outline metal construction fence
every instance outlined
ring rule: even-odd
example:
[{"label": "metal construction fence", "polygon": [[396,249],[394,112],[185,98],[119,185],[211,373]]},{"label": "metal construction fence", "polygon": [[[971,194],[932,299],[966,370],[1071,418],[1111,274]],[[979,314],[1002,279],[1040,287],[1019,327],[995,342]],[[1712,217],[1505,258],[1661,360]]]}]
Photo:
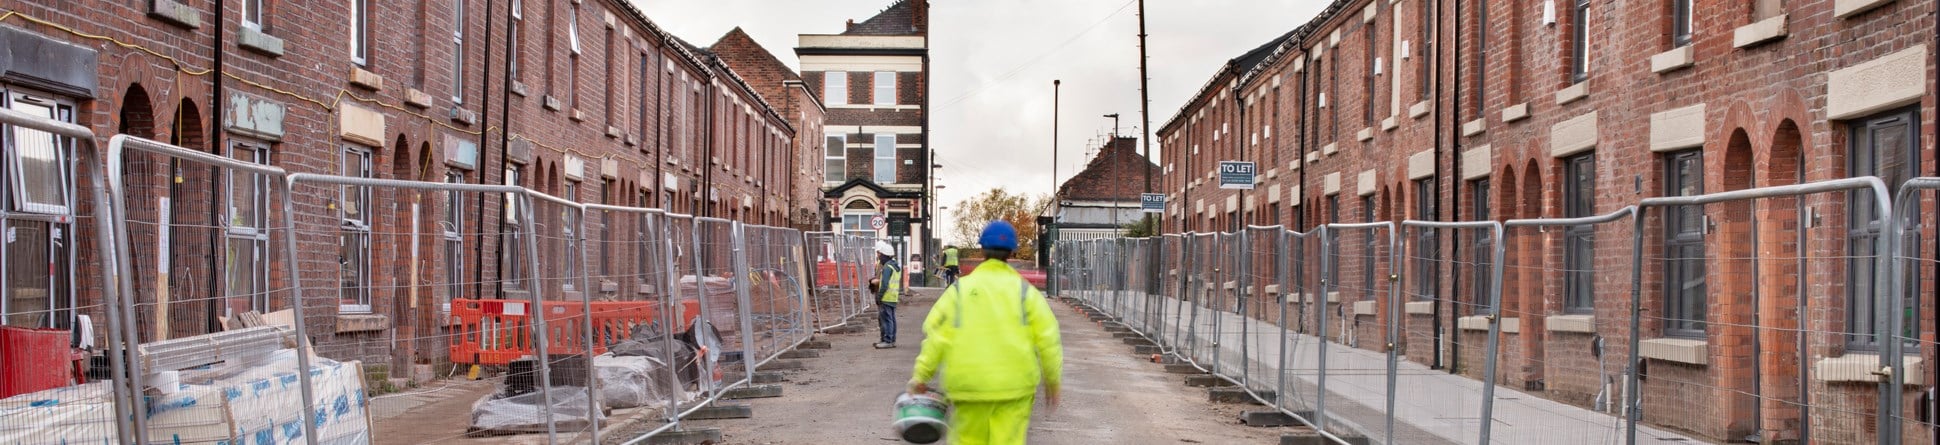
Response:
[{"label": "metal construction fence", "polygon": [[1473,208],[1474,221],[1376,221],[1320,225],[1307,231],[1255,226],[1234,232],[1170,234],[1157,237],[1066,241],[1055,246],[1053,276],[1064,294],[1148,338],[1169,356],[1230,381],[1257,399],[1344,444],[1360,436],[1376,443],[1925,443],[1937,437],[1934,357],[1940,252],[1935,235],[1940,178],[1918,178],[1891,185],[1875,176],[1704,193],[1689,186],[1597,215],[1585,204],[1563,218],[1494,218],[1499,215],[1534,214],[1539,198],[1500,194],[1499,209]]},{"label": "metal construction fence", "polygon": [[632,443],[682,428],[682,418],[751,383],[756,369],[805,341],[824,326],[842,323],[867,309],[861,274],[869,267],[874,238],[798,231],[640,208],[575,202],[576,182],[541,191],[525,187],[512,169],[501,186],[432,180],[402,164],[392,180],[374,178],[371,150],[339,151],[333,174],[290,173],[267,163],[267,154],[241,149],[227,157],[120,134],[98,151],[88,129],[1,109],[0,124],[11,125],[20,147],[65,176],[63,187],[27,192],[0,215],[9,238],[4,260],[0,368],[41,370],[0,386],[0,444],[100,443],[418,443],[507,434],[541,435],[547,443]]}]

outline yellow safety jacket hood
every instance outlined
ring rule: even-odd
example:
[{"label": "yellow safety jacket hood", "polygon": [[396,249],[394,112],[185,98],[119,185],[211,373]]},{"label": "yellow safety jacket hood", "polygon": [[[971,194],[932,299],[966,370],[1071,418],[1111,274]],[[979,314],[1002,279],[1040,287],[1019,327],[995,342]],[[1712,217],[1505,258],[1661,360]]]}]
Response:
[{"label": "yellow safety jacket hood", "polygon": [[1062,352],[1058,323],[1045,297],[1004,261],[988,260],[943,292],[931,310],[923,326],[926,336],[913,373],[913,381],[928,382],[942,365],[946,368],[941,386],[951,399],[970,401],[1010,400],[1032,396],[1040,382],[1054,390],[1061,386]]}]

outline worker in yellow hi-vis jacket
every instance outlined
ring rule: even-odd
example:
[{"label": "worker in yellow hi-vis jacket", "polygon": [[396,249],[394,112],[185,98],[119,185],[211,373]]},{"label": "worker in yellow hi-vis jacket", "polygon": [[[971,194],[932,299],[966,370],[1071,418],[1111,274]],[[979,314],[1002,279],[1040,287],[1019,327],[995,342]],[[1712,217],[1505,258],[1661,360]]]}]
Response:
[{"label": "worker in yellow hi-vis jacket", "polygon": [[1046,298],[1005,262],[1017,247],[1017,232],[1008,222],[993,221],[984,229],[979,241],[987,259],[940,296],[922,326],[926,335],[909,384],[910,393],[925,393],[939,366],[948,366],[941,381],[946,397],[955,405],[950,421],[951,444],[1025,444],[1029,419],[1038,385],[1044,384],[1048,409],[1056,410],[1060,397],[1062,360],[1061,333]]}]

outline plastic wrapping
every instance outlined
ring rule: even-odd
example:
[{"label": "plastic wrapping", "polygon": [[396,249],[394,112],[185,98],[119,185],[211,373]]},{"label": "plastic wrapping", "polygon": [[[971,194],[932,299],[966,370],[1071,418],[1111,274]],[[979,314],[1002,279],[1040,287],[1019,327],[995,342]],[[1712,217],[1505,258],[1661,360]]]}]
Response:
[{"label": "plastic wrapping", "polygon": [[544,392],[550,392],[552,401],[551,413],[555,428],[560,430],[582,428],[591,424],[592,416],[598,414],[589,412],[587,387],[554,387],[550,389],[501,398],[496,394],[486,396],[473,405],[471,427],[473,431],[488,431],[496,433],[546,432],[545,412],[542,406]]},{"label": "plastic wrapping", "polygon": [[[209,368],[182,372],[173,392],[153,391],[146,395],[148,408],[145,413],[150,443],[219,443],[235,445],[279,444],[303,441],[303,404],[295,350],[285,349],[247,362],[227,363]],[[31,393],[0,400],[0,444],[76,444],[116,442],[111,388],[99,382]],[[367,400],[358,362],[339,362],[313,357],[311,375],[316,402],[317,430],[321,444],[363,444],[371,442]]]},{"label": "plastic wrapping", "polygon": [[599,387],[603,406],[614,408],[659,407],[668,401],[670,385],[662,382],[666,377],[665,364],[659,360],[648,356],[617,356],[608,354],[594,357],[594,365],[598,371]]}]

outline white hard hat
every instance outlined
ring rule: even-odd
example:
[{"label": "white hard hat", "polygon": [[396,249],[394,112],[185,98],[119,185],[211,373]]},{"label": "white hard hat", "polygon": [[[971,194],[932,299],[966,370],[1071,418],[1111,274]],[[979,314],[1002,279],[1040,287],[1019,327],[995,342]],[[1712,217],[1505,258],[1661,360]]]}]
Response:
[{"label": "white hard hat", "polygon": [[878,241],[875,247],[876,252],[885,256],[894,256],[894,249],[888,242]]}]

